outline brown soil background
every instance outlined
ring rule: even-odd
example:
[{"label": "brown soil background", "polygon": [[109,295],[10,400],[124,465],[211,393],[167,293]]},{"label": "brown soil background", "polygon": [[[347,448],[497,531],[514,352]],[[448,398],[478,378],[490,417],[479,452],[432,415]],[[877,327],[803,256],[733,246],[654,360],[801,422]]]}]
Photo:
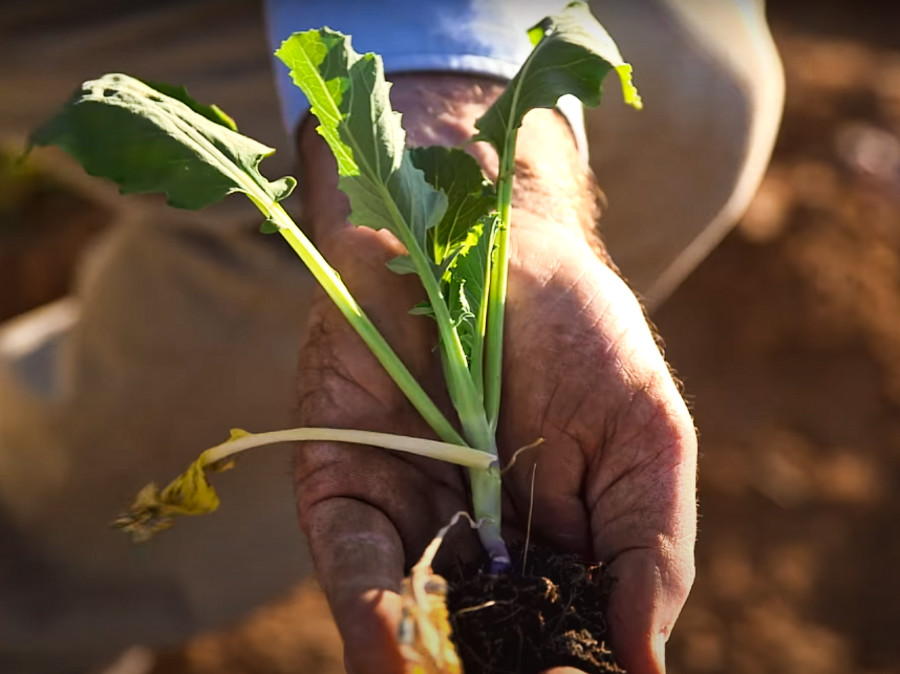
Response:
[{"label": "brown soil background", "polygon": [[[896,11],[863,13],[862,3],[769,5],[787,73],[788,95],[785,119],[771,168],[745,219],[654,317],[693,407],[701,437],[701,512],[697,583],[669,646],[670,671],[686,673],[900,674],[900,319],[900,44]],[[226,631],[196,638],[178,650],[158,654],[154,674],[328,674],[342,671],[339,642],[320,593],[310,585]],[[66,254],[38,255],[30,242],[20,241],[0,266],[0,317],[52,298],[65,287],[69,266]],[[75,223],[40,235],[53,251],[71,251],[85,226]],[[57,196],[48,195],[41,207],[52,213]]]}]

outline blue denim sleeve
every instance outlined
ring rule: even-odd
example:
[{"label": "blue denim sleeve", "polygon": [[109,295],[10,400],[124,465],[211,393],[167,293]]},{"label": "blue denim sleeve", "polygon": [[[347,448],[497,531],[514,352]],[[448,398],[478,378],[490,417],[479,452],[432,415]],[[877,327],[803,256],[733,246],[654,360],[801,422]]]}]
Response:
[{"label": "blue denim sleeve", "polygon": [[[372,51],[382,55],[386,73],[425,71],[451,71],[507,79],[513,76],[532,48],[525,31],[545,16],[560,11],[561,0],[266,0],[267,37],[273,50],[295,31],[327,26],[352,36],[354,48],[360,52]],[[301,91],[292,83],[284,65],[275,60],[276,81],[285,122],[292,131],[310,106]],[[570,123],[582,152],[585,147],[583,111],[577,100],[564,96],[558,107]]]}]

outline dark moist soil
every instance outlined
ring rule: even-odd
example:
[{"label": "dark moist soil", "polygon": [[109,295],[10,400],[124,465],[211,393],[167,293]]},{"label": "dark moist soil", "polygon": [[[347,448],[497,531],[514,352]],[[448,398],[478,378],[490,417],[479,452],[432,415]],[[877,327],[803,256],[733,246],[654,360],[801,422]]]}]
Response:
[{"label": "dark moist soil", "polygon": [[544,548],[530,548],[527,560],[527,573],[521,573],[522,550],[512,552],[517,564],[509,574],[497,575],[484,572],[480,566],[461,567],[448,577],[449,589],[447,601],[453,635],[466,674],[524,674],[537,673],[554,666],[572,666],[590,674],[621,672],[605,642],[607,638],[606,605],[613,581],[601,564],[585,564],[579,557],[556,553]]}]

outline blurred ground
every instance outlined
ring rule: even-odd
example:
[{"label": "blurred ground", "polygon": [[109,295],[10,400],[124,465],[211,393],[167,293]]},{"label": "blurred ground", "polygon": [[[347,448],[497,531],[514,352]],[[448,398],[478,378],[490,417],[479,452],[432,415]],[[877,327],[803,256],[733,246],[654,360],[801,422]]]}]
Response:
[{"label": "blurred ground", "polygon": [[698,580],[672,644],[672,660],[679,672],[802,672],[808,674],[900,672],[900,577],[897,573],[900,469],[900,63],[900,51],[866,45],[838,36],[810,36],[784,23],[775,26],[789,76],[786,114],[774,161],[761,190],[740,226],[686,283],[656,317],[671,360],[685,382],[701,434],[701,528]]},{"label": "blurred ground", "polygon": [[[685,673],[776,674],[900,673],[900,574],[896,571],[900,553],[900,296],[900,49],[893,20],[853,16],[854,8],[828,2],[815,15],[770,2],[788,77],[787,110],[774,161],[760,192],[742,223],[655,316],[671,361],[685,383],[701,434],[701,517],[697,583],[670,645],[671,671]],[[177,650],[159,654],[154,674],[285,674],[298,671],[327,674],[340,671],[340,646],[319,592],[309,586],[226,632],[202,636]],[[47,277],[32,271],[26,254],[15,255],[0,218],[0,315],[21,311],[24,288],[37,289],[28,301],[36,304],[59,292],[69,264],[52,256]],[[41,234],[68,250],[90,232],[76,225]]]}]

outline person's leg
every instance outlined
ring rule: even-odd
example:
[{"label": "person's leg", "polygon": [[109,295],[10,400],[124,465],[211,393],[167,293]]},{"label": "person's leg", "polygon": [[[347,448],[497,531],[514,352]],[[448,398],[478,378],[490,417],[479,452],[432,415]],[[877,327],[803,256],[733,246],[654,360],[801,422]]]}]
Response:
[{"label": "person's leg", "polygon": [[311,280],[285,244],[252,231],[219,234],[179,227],[173,211],[173,223],[137,223],[116,227],[95,250],[80,283],[77,322],[63,316],[29,349],[24,335],[42,321],[39,315],[0,330],[0,418],[0,520],[5,548],[0,569],[0,626],[16,639],[0,641],[0,662],[58,662],[110,652],[134,642],[154,644],[235,619],[249,609],[278,594],[307,573],[309,567],[294,511],[288,451],[274,447],[253,454],[235,472],[215,477],[224,503],[218,514],[186,521],[148,544],[135,546],[107,525],[146,481],[170,479],[203,449],[224,439],[232,426],[264,431],[291,425],[295,384],[295,353]]},{"label": "person's leg", "polygon": [[780,120],[784,91],[781,64],[766,23],[762,0],[657,0],[609,2],[596,1],[591,7],[620,45],[624,58],[634,65],[635,79],[644,99],[644,109],[636,114],[611,96],[588,114],[588,132],[592,165],[609,204],[600,224],[607,248],[625,276],[651,309],[661,303],[717,244],[743,212],[757,188],[768,162]]},{"label": "person's leg", "polygon": [[[288,450],[275,447],[255,452],[236,472],[216,477],[224,501],[220,514],[188,521],[148,545],[136,547],[106,525],[147,481],[171,479],[201,450],[224,439],[232,425],[265,430],[289,425],[294,402],[295,356],[309,283],[300,263],[277,237],[267,239],[253,231],[258,213],[236,197],[218,207],[195,213],[171,211],[155,200],[119,196],[113,184],[88,176],[66,155],[42,149],[31,157],[42,173],[100,203],[133,225],[118,222],[97,248],[82,276],[77,300],[0,327],[0,671],[26,672],[25,665],[60,673],[62,667],[113,655],[120,646],[188,637],[192,630],[235,619],[305,574],[308,567],[293,508]],[[237,3],[226,12],[215,2],[140,5],[115,3],[74,4],[57,0],[37,0],[2,12],[2,46],[16,56],[0,62],[0,88],[21,94],[0,100],[0,135],[12,148],[24,147],[28,131],[50,116],[81,81],[113,70],[187,86],[198,99],[219,104],[236,119],[243,132],[282,148],[262,168],[275,174],[290,169],[290,150],[279,122],[259,10],[255,3]]]}]

